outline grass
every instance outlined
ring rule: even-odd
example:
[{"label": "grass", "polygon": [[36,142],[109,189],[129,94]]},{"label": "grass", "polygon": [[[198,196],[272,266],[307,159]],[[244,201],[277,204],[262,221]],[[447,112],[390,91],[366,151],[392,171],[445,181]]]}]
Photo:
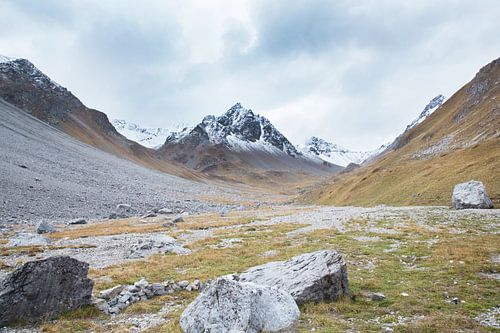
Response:
[{"label": "grass", "polygon": [[[331,229],[323,229],[291,237],[286,234],[305,226],[298,223],[248,226],[247,219],[257,218],[238,214],[227,219],[209,215],[187,218],[184,227],[188,231],[204,225],[204,221],[220,227],[213,232],[211,237],[194,242],[188,246],[194,251],[189,255],[156,255],[144,260],[130,262],[90,272],[96,280],[95,291],[121,283],[133,283],[143,276],[151,282],[158,282],[170,279],[178,280],[212,279],[222,275],[242,271],[253,266],[276,260],[284,260],[302,253],[323,249],[336,249],[342,252],[348,264],[351,295],[337,302],[309,303],[301,306],[301,319],[294,332],[309,332],[314,328],[316,332],[344,332],[348,330],[363,332],[379,332],[389,326],[396,332],[453,332],[460,331],[491,332],[492,330],[479,325],[473,318],[486,310],[499,304],[498,281],[485,278],[479,273],[498,270],[498,264],[491,263],[490,258],[500,252],[500,241],[498,221],[464,216],[457,218],[430,212],[424,224],[405,214],[385,218],[353,220],[345,224],[347,230],[344,234]],[[134,304],[125,311],[125,317],[158,312],[166,302],[177,305],[163,317],[168,321],[148,332],[181,332],[178,321],[183,309],[197,296],[196,292],[181,292]],[[80,331],[113,332],[127,331],[128,327],[116,321],[105,326],[105,316],[84,308],[68,314],[56,321],[42,324],[40,328],[47,332],[76,332]],[[238,238],[242,241],[229,248],[218,248],[213,246],[228,238]],[[387,298],[377,303],[365,297],[366,292],[382,292]],[[449,301],[455,296],[465,302],[456,305]],[[274,249],[276,256],[269,258],[262,254]],[[370,237],[370,241],[356,240],[361,236]]]}]

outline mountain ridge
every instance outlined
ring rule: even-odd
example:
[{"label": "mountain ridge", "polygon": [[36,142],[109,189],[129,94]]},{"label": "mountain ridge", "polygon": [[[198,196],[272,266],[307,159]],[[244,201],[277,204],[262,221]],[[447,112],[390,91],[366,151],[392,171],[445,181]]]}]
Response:
[{"label": "mountain ridge", "polygon": [[396,147],[385,152],[375,160],[353,171],[335,177],[327,183],[304,194],[301,201],[340,205],[375,205],[379,204],[398,205],[448,205],[453,185],[473,179],[483,181],[495,205],[500,202],[500,184],[496,178],[500,171],[500,108],[498,101],[500,97],[500,57],[481,68],[475,76],[440,106],[423,121],[405,131],[399,138]]}]

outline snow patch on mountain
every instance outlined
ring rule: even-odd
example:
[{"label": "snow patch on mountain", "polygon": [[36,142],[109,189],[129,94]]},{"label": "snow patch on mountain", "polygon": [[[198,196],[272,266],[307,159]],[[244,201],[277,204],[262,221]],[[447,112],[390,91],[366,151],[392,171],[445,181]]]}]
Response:
[{"label": "snow patch on mountain", "polygon": [[29,61],[25,59],[19,58],[13,58],[1,55],[0,56],[0,73],[3,73],[9,77],[27,76],[32,83],[37,86],[43,89],[55,90],[56,92],[65,93],[67,92],[67,89],[63,87],[51,79],[37,68]]},{"label": "snow patch on mountain", "polygon": [[0,63],[4,63],[11,62],[17,60],[17,58],[8,57],[3,55],[0,55]]},{"label": "snow patch on mountain", "polygon": [[446,100],[445,96],[444,96],[440,94],[432,99],[426,106],[419,116],[411,123],[407,126],[405,132],[421,123],[428,117],[443,104]]},{"label": "snow patch on mountain", "polygon": [[127,122],[127,121],[119,119],[114,119],[110,121],[117,131],[128,139],[136,142],[146,147],[156,149],[160,147],[165,141],[170,134],[179,132],[188,128],[184,125],[177,125],[171,128],[152,128],[142,127],[136,124]]}]

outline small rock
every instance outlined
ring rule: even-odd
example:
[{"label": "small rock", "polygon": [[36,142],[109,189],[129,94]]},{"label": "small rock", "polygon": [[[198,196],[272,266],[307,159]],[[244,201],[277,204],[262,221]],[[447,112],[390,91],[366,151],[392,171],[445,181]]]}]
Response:
[{"label": "small rock", "polygon": [[408,293],[404,292],[403,291],[400,295],[404,297],[408,297],[410,295]]},{"label": "small rock", "polygon": [[108,304],[105,299],[99,298],[92,298],[91,304],[93,305],[99,310],[103,312],[109,312],[109,310],[110,306]]},{"label": "small rock", "polygon": [[178,215],[171,221],[174,223],[184,222],[184,219],[182,215]]},{"label": "small rock", "polygon": [[80,219],[76,219],[68,222],[69,225],[78,225],[87,224],[87,221],[85,219],[81,218]]},{"label": "small rock", "polygon": [[150,218],[155,217],[158,215],[153,212],[150,212],[146,214],[141,217],[142,218]]},{"label": "small rock", "polygon": [[52,225],[45,221],[44,221],[39,224],[38,225],[36,230],[38,234],[51,233],[55,232],[56,230]]},{"label": "small rock", "polygon": [[99,297],[105,299],[109,300],[116,297],[117,296],[124,290],[125,286],[121,285],[117,285],[117,286],[104,290],[99,293]]},{"label": "small rock", "polygon": [[457,305],[461,303],[461,300],[457,297],[455,297],[451,299],[451,303]]},{"label": "small rock", "polygon": [[163,208],[159,210],[158,213],[158,214],[165,215],[169,215],[174,213],[173,210],[172,210],[168,208]]},{"label": "small rock", "polygon": [[108,313],[113,314],[118,314],[120,313],[120,309],[116,306],[112,306],[114,307],[110,307],[108,311]]},{"label": "small rock", "polygon": [[139,287],[137,288],[143,289],[149,286],[149,284],[147,280],[143,278],[142,279],[134,283],[134,286]]},{"label": "small rock", "polygon": [[372,293],[371,298],[374,301],[383,301],[385,299],[385,295],[382,293]]},{"label": "small rock", "polygon": [[181,280],[178,284],[178,286],[182,289],[186,289],[188,287],[189,283],[188,281],[184,280],[182,282]]}]

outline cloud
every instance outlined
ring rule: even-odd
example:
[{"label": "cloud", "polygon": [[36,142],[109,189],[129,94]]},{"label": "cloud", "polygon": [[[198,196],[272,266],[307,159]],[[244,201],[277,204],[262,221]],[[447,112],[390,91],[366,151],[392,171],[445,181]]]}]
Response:
[{"label": "cloud", "polygon": [[469,80],[479,68],[500,55],[500,9],[495,0],[480,0],[473,2],[450,0],[409,2],[392,0],[328,1],[324,0],[270,1],[259,0],[165,1],[146,0],[139,3],[132,1],[24,1],[5,0],[0,3],[0,54],[27,57],[54,79],[70,89],[89,106],[102,110],[112,117],[123,118],[148,126],[170,126],[176,123],[195,123],[208,114],[220,114],[237,101],[270,118],[294,143],[303,143],[309,136],[316,135],[354,149],[373,149],[393,138],[415,117],[432,97],[441,93],[449,96]]}]

